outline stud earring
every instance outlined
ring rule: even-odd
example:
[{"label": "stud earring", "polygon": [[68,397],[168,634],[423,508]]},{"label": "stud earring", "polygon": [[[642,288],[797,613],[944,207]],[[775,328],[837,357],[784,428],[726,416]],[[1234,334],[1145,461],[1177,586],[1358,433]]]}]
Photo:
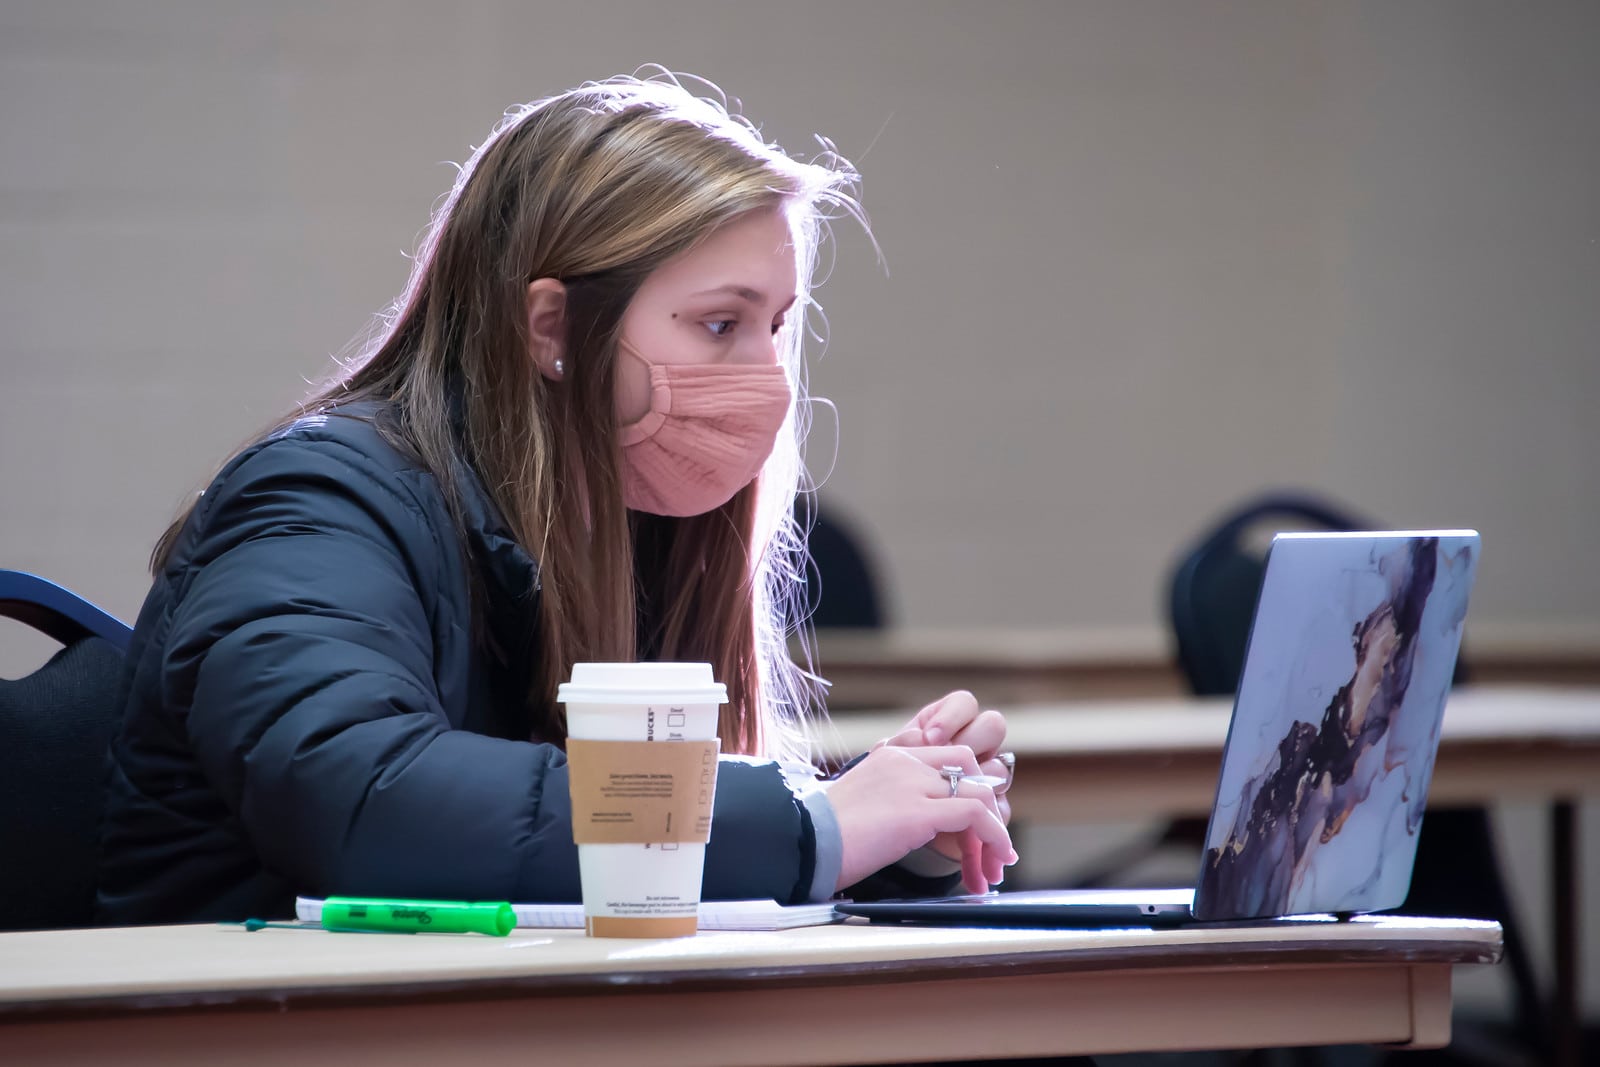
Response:
[{"label": "stud earring", "polygon": [[558,357],[553,364],[553,368],[557,376],[560,376],[564,374],[564,361]]}]

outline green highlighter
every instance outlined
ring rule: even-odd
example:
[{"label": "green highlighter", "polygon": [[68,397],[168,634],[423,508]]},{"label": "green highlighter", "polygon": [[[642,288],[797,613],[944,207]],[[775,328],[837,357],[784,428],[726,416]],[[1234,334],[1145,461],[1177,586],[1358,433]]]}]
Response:
[{"label": "green highlighter", "polygon": [[508,936],[517,924],[512,905],[505,902],[464,902],[331,897],[323,902],[320,923],[328,931],[434,932],[451,933],[477,932],[494,936]]}]

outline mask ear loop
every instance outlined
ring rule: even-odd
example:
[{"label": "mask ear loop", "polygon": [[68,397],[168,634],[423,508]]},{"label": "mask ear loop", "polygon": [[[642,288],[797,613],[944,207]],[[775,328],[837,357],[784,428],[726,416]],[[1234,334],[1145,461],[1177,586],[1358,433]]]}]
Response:
[{"label": "mask ear loop", "polygon": [[[618,430],[624,433],[624,445],[628,444],[631,436],[641,440],[652,435],[659,426],[664,416],[658,414],[656,408],[656,387],[653,364],[630,342],[624,338],[618,337],[617,348],[620,354],[634,359],[644,366],[647,375],[646,380],[649,391],[649,406],[643,415],[632,422],[618,426]],[[652,421],[654,415],[655,419],[648,432],[638,432],[637,429]],[[632,436],[628,431],[636,431]]]},{"label": "mask ear loop", "polygon": [[619,337],[617,343],[617,347],[619,352],[635,359],[644,365],[648,370],[652,365],[627,338]]},{"label": "mask ear loop", "polygon": [[[802,463],[809,480],[809,491],[814,492],[820,490],[831,477],[836,467],[839,454],[841,424],[837,407],[831,399],[820,397],[809,397],[803,403],[807,409],[807,429]],[[811,444],[814,439],[815,419],[815,409],[820,406],[832,411],[832,420],[834,431],[832,438],[832,453],[826,470],[820,478],[814,476],[811,461]]]}]

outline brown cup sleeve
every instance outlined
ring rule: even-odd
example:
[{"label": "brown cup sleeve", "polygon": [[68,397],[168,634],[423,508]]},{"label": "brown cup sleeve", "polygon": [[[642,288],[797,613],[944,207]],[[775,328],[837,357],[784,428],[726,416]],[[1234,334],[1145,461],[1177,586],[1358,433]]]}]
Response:
[{"label": "brown cup sleeve", "polygon": [[720,741],[611,741],[568,739],[567,746],[574,840],[580,844],[707,842],[709,837]]}]

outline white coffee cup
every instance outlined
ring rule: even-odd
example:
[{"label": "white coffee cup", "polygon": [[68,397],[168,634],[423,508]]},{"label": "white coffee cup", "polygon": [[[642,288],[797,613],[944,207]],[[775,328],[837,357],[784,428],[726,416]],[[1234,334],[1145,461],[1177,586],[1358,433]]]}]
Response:
[{"label": "white coffee cup", "polygon": [[[727,702],[726,687],[716,681],[710,663],[575,663],[570,680],[558,686],[558,701],[565,704],[569,739],[592,741],[710,741],[717,737],[720,705]],[[634,937],[665,937],[691,935],[696,931],[706,845],[685,841],[676,843],[578,844],[580,875],[587,931],[591,936]],[[707,800],[714,787],[715,766],[702,780]]]}]

